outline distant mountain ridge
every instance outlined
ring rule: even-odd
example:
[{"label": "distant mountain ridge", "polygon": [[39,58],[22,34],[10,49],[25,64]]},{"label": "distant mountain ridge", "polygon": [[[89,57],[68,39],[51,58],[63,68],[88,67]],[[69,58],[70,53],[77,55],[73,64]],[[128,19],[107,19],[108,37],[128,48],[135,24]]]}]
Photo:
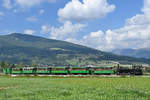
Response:
[{"label": "distant mountain ridge", "polygon": [[119,55],[130,56],[131,57],[142,58],[146,58],[150,59],[150,48],[142,48],[140,49],[117,49],[112,51],[112,53]]},{"label": "distant mountain ridge", "polygon": [[118,56],[111,53],[108,53],[97,50],[87,47],[71,43],[63,41],[50,39],[40,37],[36,36],[29,35],[17,33],[12,33],[14,34],[4,35],[0,35],[0,61],[4,60],[9,62],[10,63],[19,63],[30,64],[34,63],[47,64],[75,64],[73,65],[82,64],[93,64],[104,60],[109,61],[118,61],[122,63],[134,62],[149,63],[149,59],[139,59],[130,57],[122,56]]}]

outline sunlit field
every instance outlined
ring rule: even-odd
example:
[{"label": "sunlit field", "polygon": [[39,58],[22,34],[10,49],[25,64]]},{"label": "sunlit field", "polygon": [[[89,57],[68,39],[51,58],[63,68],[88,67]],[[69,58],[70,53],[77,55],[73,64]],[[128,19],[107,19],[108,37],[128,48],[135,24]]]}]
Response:
[{"label": "sunlit field", "polygon": [[0,79],[0,100],[149,100],[150,98],[150,78],[148,77],[143,77],[145,78],[140,77],[136,77],[120,78],[115,77],[111,78],[107,77],[90,77],[86,78],[78,77],[38,77],[39,76],[33,77],[11,77],[1,76]]}]

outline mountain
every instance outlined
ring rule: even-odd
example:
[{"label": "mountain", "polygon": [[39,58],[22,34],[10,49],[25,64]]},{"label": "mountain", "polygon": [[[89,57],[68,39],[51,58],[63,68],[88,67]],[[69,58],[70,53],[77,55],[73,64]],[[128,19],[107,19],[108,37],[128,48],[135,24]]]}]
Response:
[{"label": "mountain", "polygon": [[119,55],[130,56],[130,57],[143,58],[149,58],[150,60],[150,49],[148,48],[144,48],[140,49],[117,49],[112,51],[112,53]]},{"label": "mountain", "polygon": [[50,39],[45,38],[41,37],[23,34],[15,33],[7,35],[0,35],[0,61],[4,60],[10,63],[15,63],[15,64],[19,63],[30,64],[34,63],[43,64],[71,64],[75,65],[80,64],[93,64],[98,63],[104,61],[115,61],[123,63],[130,63],[134,62],[149,63],[149,59],[140,59],[131,57],[114,55],[115,54],[109,53],[108,53],[97,50],[87,47],[71,43],[63,41]]}]

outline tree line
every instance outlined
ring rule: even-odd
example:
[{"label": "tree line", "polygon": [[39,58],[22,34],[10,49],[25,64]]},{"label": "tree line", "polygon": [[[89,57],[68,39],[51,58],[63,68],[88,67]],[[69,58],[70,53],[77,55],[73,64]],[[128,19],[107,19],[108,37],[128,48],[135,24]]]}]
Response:
[{"label": "tree line", "polygon": [[2,61],[0,63],[0,68],[9,68],[10,66],[10,64],[8,62]]},{"label": "tree line", "polygon": [[5,61],[1,61],[0,64],[0,69],[4,68],[8,68],[12,67],[10,68],[21,67],[25,67],[29,66],[32,67],[36,67],[38,65],[34,63],[33,63],[30,65],[24,65],[23,63],[15,64],[11,64]]},{"label": "tree line", "polygon": [[18,67],[22,67],[26,66],[22,63],[18,64],[11,64],[5,61],[1,61],[0,64],[0,68],[8,68],[12,67],[13,68]]}]

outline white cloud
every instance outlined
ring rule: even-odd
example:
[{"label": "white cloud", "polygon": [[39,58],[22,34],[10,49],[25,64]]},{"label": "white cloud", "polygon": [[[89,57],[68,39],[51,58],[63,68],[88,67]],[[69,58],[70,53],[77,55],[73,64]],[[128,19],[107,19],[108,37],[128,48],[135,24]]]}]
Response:
[{"label": "white cloud", "polygon": [[6,8],[7,9],[11,9],[12,8],[11,1],[12,0],[3,0],[3,2],[2,6]]},{"label": "white cloud", "polygon": [[24,29],[24,34],[32,35],[33,34],[36,32],[35,30],[27,29],[25,31]]},{"label": "white cloud", "polygon": [[90,47],[102,50],[106,50],[112,48],[114,47],[110,45],[108,45],[110,44],[106,42],[110,42],[111,39],[105,36],[107,35],[102,31],[100,30],[96,32],[91,32],[90,34],[85,36],[80,40],[82,44]]},{"label": "white cloud", "polygon": [[73,24],[69,21],[68,21],[64,23],[64,25],[58,28],[52,27],[51,30],[51,34],[50,32],[51,37],[50,38],[54,39],[65,40],[69,38],[76,38],[78,32],[82,30],[86,25],[84,24]]},{"label": "white cloud", "polygon": [[107,2],[107,0],[82,0],[82,2],[81,2],[78,0],[73,0],[71,1],[65,5],[65,7],[61,9],[60,8],[58,12],[59,18],[61,21],[68,20],[79,21],[83,21],[97,19],[104,17],[105,15],[111,12],[115,9],[115,6],[113,5],[109,5]]},{"label": "white cloud", "polygon": [[144,6],[142,10],[146,15],[150,15],[149,11],[150,13],[150,0],[144,0]]},{"label": "white cloud", "polygon": [[143,14],[137,14],[137,15],[132,17],[132,18],[126,20],[125,26],[119,29],[112,30],[108,30],[105,32],[104,33],[100,30],[97,32],[92,32],[88,35],[84,36],[85,37],[81,40],[79,40],[83,42],[82,43],[91,47],[96,47],[98,49],[102,50],[109,51],[113,49],[120,48],[136,48],[134,49],[143,48],[150,48],[150,14],[150,2],[149,0],[145,0],[144,6],[142,10],[143,12]]},{"label": "white cloud", "polygon": [[107,0],[83,0],[83,3],[78,0],[72,0],[72,1],[66,4],[64,8],[58,10],[58,14],[59,18],[63,23],[63,26],[57,27],[52,27],[47,25],[43,25],[41,28],[41,33],[50,33],[50,38],[54,39],[63,40],[75,43],[82,44],[83,41],[77,40],[79,33],[80,32],[87,26],[86,24],[82,24],[78,23],[73,24],[71,21],[82,21],[98,19],[104,17],[107,13],[112,12],[115,8],[115,6],[113,5],[109,5],[107,2]]},{"label": "white cloud", "polygon": [[45,2],[52,3],[56,1],[57,0],[15,0],[16,5],[18,5],[23,8],[30,8],[34,6],[40,5],[40,4]]},{"label": "white cloud", "polygon": [[32,16],[25,19],[28,21],[31,22],[37,22],[39,20],[36,16]]},{"label": "white cloud", "polygon": [[51,26],[47,25],[42,25],[41,28],[41,32],[42,34],[46,34],[51,32]]},{"label": "white cloud", "polygon": [[63,40],[68,40],[70,38],[76,38],[78,32],[80,31],[85,27],[87,26],[84,24],[73,24],[69,21],[66,21],[63,26],[57,27],[51,27],[47,25],[43,25],[41,28],[42,32],[41,30],[41,33],[50,33],[50,38],[54,39]]},{"label": "white cloud", "polygon": [[30,8],[34,6],[37,6],[43,3],[53,3],[57,1],[55,0],[3,0],[3,2],[2,6],[7,9],[16,8],[17,7],[18,9],[18,6],[25,9],[28,8]]},{"label": "white cloud", "polygon": [[25,8],[23,7],[28,7],[29,8],[33,6],[38,5],[41,3],[41,0],[15,0],[16,4],[17,4],[22,7]]}]

